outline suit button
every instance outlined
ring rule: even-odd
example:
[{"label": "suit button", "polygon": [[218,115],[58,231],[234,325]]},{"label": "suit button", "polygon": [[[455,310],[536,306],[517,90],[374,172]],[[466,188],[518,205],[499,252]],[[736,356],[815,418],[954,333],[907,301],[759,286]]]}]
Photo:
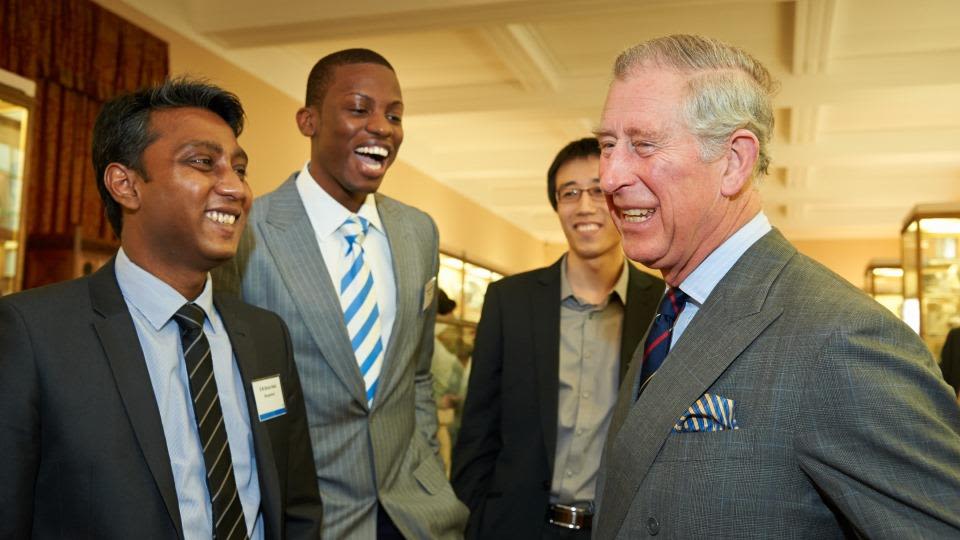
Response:
[{"label": "suit button", "polygon": [[653,536],[657,535],[660,529],[660,525],[657,519],[653,517],[649,517],[647,521],[647,529],[650,535]]}]

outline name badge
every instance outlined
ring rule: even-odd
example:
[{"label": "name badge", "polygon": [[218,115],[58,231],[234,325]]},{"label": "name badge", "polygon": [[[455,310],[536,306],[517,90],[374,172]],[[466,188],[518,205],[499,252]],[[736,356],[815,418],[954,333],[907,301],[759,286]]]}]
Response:
[{"label": "name badge", "polygon": [[423,302],[422,306],[421,311],[426,311],[430,306],[433,302],[436,290],[436,277],[433,277],[426,283],[423,289]]},{"label": "name badge", "polygon": [[263,422],[282,415],[286,413],[284,396],[279,375],[267,377],[252,381],[253,394],[255,398],[258,416],[260,421]]}]

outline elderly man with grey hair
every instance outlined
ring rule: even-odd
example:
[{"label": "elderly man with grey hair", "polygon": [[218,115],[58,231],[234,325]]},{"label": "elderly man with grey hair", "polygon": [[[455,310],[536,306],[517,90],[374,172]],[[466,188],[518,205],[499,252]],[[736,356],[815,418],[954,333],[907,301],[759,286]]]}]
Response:
[{"label": "elderly man with grey hair", "polygon": [[800,253],[767,221],[755,183],[767,170],[773,123],[771,97],[776,87],[767,70],[746,52],[713,39],[679,35],[650,40],[625,51],[617,60],[597,136],[601,144],[600,180],[614,221],[621,231],[626,255],[661,272],[668,286],[658,313],[621,386],[604,453],[594,538],[636,539],[660,534],[668,538],[955,538],[960,537],[960,409],[929,352],[909,328],[840,277]]}]

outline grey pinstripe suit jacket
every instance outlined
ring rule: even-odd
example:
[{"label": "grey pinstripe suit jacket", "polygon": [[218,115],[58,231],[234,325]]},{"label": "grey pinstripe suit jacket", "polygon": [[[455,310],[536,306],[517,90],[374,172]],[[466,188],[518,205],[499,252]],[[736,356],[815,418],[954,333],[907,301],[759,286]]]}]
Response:
[{"label": "grey pinstripe suit jacket", "polygon": [[460,538],[468,513],[453,493],[436,452],[436,414],[430,375],[436,302],[422,310],[424,286],[438,272],[438,234],[432,219],[425,213],[378,194],[376,203],[390,243],[397,291],[397,313],[373,410],[368,410],[363,381],[348,338],[339,301],[295,184],[296,172],[275,191],[256,200],[237,256],[218,279],[225,288],[242,291],[243,300],[277,312],[289,326],[305,398],[318,480],[324,507],[324,538],[375,538],[377,499],[406,538]]},{"label": "grey pinstripe suit jacket", "polygon": [[[637,378],[641,361],[633,362],[615,408],[604,455],[595,539],[636,539],[658,534],[660,538],[836,538],[857,534],[872,538],[960,538],[960,409],[931,356],[917,336],[881,306],[825,268],[800,254],[774,229],[749,249],[717,286],[636,402]],[[676,420],[705,392],[734,400],[738,430],[684,433],[671,432]]]}]

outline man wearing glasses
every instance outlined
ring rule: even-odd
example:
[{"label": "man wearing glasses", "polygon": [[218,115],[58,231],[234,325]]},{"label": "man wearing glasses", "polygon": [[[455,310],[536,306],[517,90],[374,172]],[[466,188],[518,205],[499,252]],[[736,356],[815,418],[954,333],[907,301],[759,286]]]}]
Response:
[{"label": "man wearing glasses", "polygon": [[502,279],[489,287],[478,329],[462,426],[453,458],[453,486],[458,496],[471,508],[467,538],[589,538],[596,480],[602,449],[619,385],[637,345],[651,321],[664,290],[664,282],[627,264],[620,245],[620,236],[612,222],[598,180],[600,147],[593,137],[571,142],[558,153],[547,174],[547,191],[570,248],[554,265]]}]

